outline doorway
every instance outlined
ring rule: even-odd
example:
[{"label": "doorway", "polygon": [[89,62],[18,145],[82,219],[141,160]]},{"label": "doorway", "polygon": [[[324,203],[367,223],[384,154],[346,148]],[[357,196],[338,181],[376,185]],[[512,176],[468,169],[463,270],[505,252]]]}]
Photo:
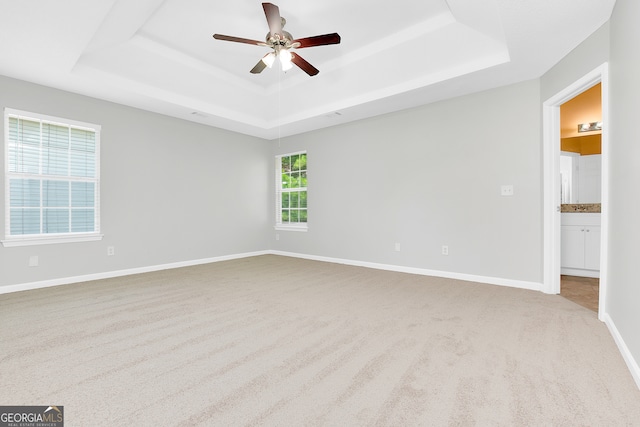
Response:
[{"label": "doorway", "polygon": [[601,222],[600,257],[600,275],[598,309],[598,316],[600,320],[604,319],[606,306],[608,219],[608,181],[609,175],[608,164],[609,142],[607,126],[609,110],[608,101],[608,64],[605,63],[543,103],[543,157],[544,193],[543,213],[544,222],[543,266],[544,273],[542,290],[546,293],[557,294],[561,292],[560,273],[561,269],[560,260],[561,247],[560,242],[560,217],[561,195],[559,190],[561,186],[560,165],[560,106],[601,82],[602,108],[602,120],[605,124],[602,129]]},{"label": "doorway", "polygon": [[561,187],[561,265],[560,296],[598,313],[599,291],[601,177],[602,160],[601,139],[602,115],[601,84],[600,82],[560,106],[561,150],[560,165]]}]

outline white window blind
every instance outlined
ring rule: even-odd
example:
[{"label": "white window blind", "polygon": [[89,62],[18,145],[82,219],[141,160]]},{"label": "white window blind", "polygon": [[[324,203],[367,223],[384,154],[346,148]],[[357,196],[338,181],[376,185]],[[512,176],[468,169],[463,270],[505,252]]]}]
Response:
[{"label": "white window blind", "polygon": [[276,192],[276,228],[285,229],[289,229],[306,230],[307,226],[308,213],[307,202],[307,152],[298,152],[289,154],[276,156],[276,168],[275,172],[276,180],[275,184]]},{"label": "white window blind", "polygon": [[100,238],[99,205],[99,152],[100,126],[9,109],[5,109],[5,235],[4,246],[68,241],[93,240]]}]

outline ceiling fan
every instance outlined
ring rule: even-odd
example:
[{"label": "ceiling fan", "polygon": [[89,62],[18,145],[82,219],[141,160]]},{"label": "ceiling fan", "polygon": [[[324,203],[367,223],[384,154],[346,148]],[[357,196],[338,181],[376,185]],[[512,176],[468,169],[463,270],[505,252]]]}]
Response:
[{"label": "ceiling fan", "polygon": [[339,44],[341,40],[340,36],[336,33],[328,34],[296,39],[288,32],[283,30],[286,20],[280,16],[279,7],[271,3],[262,3],[269,28],[269,32],[266,37],[265,42],[242,38],[218,34],[213,35],[214,39],[270,47],[274,50],[266,54],[249,72],[256,74],[260,73],[267,67],[271,68],[276,58],[279,58],[284,71],[289,70],[294,64],[311,76],[317,75],[320,71],[296,53],[290,50],[310,47],[334,44]]}]

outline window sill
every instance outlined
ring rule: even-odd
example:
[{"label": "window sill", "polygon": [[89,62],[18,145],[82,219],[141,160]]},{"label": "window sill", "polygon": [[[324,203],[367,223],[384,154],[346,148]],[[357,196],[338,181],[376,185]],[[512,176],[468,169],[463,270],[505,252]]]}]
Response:
[{"label": "window sill", "polygon": [[102,234],[80,234],[78,235],[60,235],[41,237],[43,236],[21,237],[14,237],[0,241],[4,247],[12,247],[25,246],[49,244],[71,243],[80,242],[95,241],[102,240],[103,236]]},{"label": "window sill", "polygon": [[288,231],[307,232],[308,228],[306,224],[302,225],[288,225],[280,224],[274,226],[274,229],[280,231]]}]

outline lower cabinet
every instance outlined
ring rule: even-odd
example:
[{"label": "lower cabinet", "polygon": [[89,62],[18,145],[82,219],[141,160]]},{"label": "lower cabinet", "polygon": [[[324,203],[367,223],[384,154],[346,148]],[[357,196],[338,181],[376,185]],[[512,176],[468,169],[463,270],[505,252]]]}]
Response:
[{"label": "lower cabinet", "polygon": [[[563,217],[561,228],[561,270],[562,274],[592,277],[599,277],[600,261],[600,255],[601,229],[599,224],[600,214],[572,214],[579,216],[567,220]],[[597,215],[597,217],[590,217],[586,215]],[[573,224],[576,222],[582,222],[582,224]]]}]

